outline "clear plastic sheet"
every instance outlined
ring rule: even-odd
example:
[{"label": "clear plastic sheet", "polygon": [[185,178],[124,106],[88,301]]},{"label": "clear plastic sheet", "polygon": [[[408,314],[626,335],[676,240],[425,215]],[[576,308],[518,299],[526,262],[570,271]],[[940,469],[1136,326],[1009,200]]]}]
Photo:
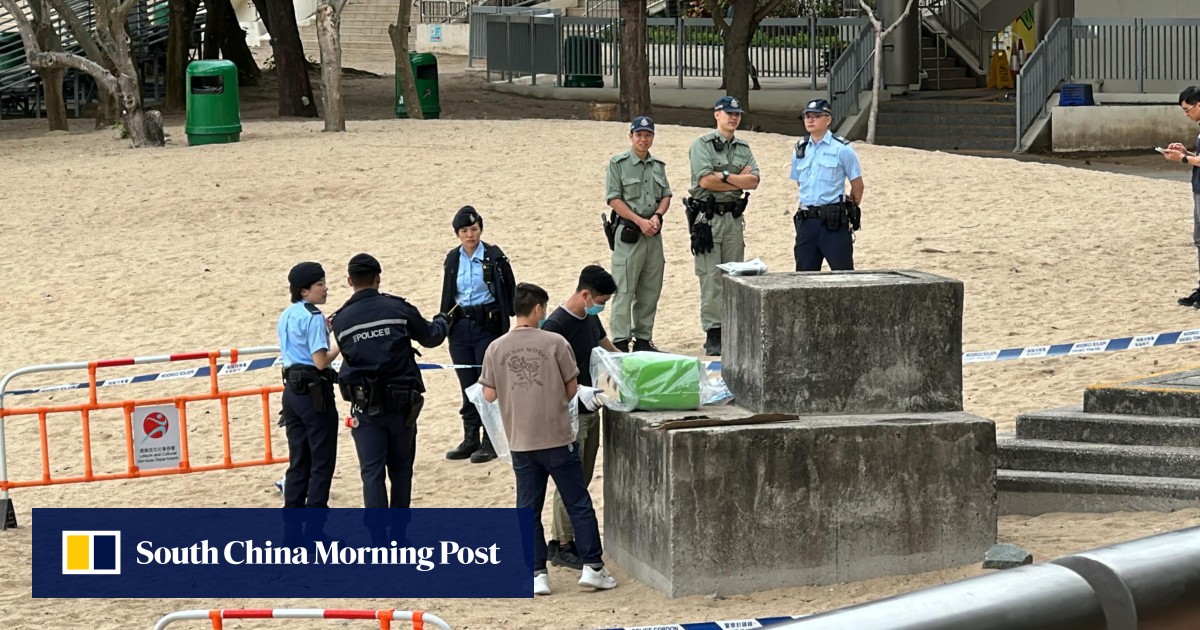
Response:
[{"label": "clear plastic sheet", "polygon": [[763,275],[767,273],[767,265],[757,257],[752,260],[743,262],[734,262],[718,264],[716,267],[733,276],[746,276]]},{"label": "clear plastic sheet", "polygon": [[[476,407],[479,412],[484,428],[492,443],[498,458],[507,463],[512,464],[509,443],[505,431],[498,402],[488,402],[484,399],[482,386],[477,383],[467,388],[465,392],[468,398]],[[597,396],[597,390],[593,388],[587,388],[580,386],[580,392],[572,400],[569,405],[572,436],[577,436],[579,423],[578,412],[581,397],[585,400],[592,396]],[[603,400],[602,394],[599,398]]]},{"label": "clear plastic sheet", "polygon": [[606,392],[615,392],[615,395],[608,395],[606,407],[620,411],[647,410],[694,410],[703,405],[730,401],[731,397],[720,376],[707,373],[700,359],[696,357],[657,352],[610,353],[601,348],[594,348],[591,359],[591,371],[594,384]]}]

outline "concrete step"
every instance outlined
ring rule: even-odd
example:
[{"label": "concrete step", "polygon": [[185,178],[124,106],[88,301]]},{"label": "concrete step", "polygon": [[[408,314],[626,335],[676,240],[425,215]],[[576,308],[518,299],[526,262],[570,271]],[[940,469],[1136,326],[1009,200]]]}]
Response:
[{"label": "concrete step", "polygon": [[968,89],[978,87],[980,83],[974,78],[943,78],[939,80],[929,79],[922,80],[922,89],[927,91],[934,90],[947,90]]},{"label": "concrete step", "polygon": [[1015,146],[1015,128],[1010,139],[993,138],[960,138],[917,136],[904,136],[881,133],[877,134],[876,144],[939,151],[986,151],[1011,152]]},{"label": "concrete step", "polygon": [[936,47],[936,39],[932,36],[921,36],[921,44],[922,48]]},{"label": "concrete step", "polygon": [[1033,516],[1054,512],[1104,513],[1118,511],[1168,511],[1200,507],[1200,480],[1159,477],[1008,470],[997,470],[998,511],[1002,515],[1017,514]]},{"label": "concrete step", "polygon": [[1122,414],[1095,414],[1083,412],[1082,406],[1067,407],[1020,414],[1016,421],[1016,436],[1021,439],[1030,439],[1129,445],[1187,447],[1200,446],[1200,419],[1126,415]]},{"label": "concrete step", "polygon": [[[1015,134],[1016,119],[1014,115],[995,114],[936,113],[920,117],[919,121],[922,126],[937,126],[944,125],[961,126],[965,125],[972,126],[1006,127],[1010,134]],[[894,112],[887,110],[886,105],[880,109],[878,120],[879,126],[911,126],[914,122],[913,114],[902,112]]]},{"label": "concrete step", "polygon": [[1001,114],[1015,116],[1015,102],[987,102],[935,99],[894,99],[881,103],[881,110],[887,111],[930,115],[955,113],[968,114],[985,114],[992,115]]},{"label": "concrete step", "polygon": [[1200,479],[1200,448],[1100,444],[1092,443],[1018,439],[1009,435],[997,437],[999,461],[998,468],[1012,470],[1083,473]]},{"label": "concrete step", "polygon": [[886,137],[896,130],[903,129],[905,135],[917,135],[933,139],[968,140],[1002,139],[1015,141],[1015,123],[1004,125],[944,124],[935,123],[923,119],[918,123],[914,124],[910,118],[908,123],[892,123],[889,128],[881,131],[879,135]]},{"label": "concrete step", "polygon": [[1200,418],[1200,370],[1187,370],[1183,371],[1161,374],[1122,383],[1089,387],[1084,391],[1083,410],[1093,413],[1112,413],[1130,415]]},{"label": "concrete step", "polygon": [[932,81],[939,76],[944,81],[948,79],[958,79],[967,77],[967,69],[962,67],[955,66],[951,67],[942,66],[933,68],[926,69],[928,81]]},{"label": "concrete step", "polygon": [[939,68],[949,68],[958,67],[957,61],[955,59],[948,57],[931,57],[922,59],[922,69],[929,70]]}]

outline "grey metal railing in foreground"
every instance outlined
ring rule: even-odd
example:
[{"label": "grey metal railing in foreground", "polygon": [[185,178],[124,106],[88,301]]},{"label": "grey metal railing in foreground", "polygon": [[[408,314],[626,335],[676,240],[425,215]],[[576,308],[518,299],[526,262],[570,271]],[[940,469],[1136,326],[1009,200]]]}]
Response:
[{"label": "grey metal railing in foreground", "polygon": [[[1200,19],[1107,19],[1075,18],[1059,20],[1027,61],[1017,78],[1017,141],[1019,150],[1021,139],[1033,123],[1044,112],[1046,103],[1063,82],[1120,81],[1144,94],[1148,87],[1161,90],[1162,83],[1195,82],[1200,75]],[[1146,82],[1158,82],[1158,86],[1148,86]]]},{"label": "grey metal railing in foreground", "polygon": [[1062,83],[1070,80],[1073,68],[1071,38],[1071,25],[1069,20],[1059,19],[1048,31],[1043,41],[1031,54],[1016,79],[1016,117],[1017,121],[1016,138],[1016,150],[1020,149],[1024,134],[1042,113],[1047,100]]},{"label": "grey metal railing in foreground", "polygon": [[[553,75],[560,86],[563,75],[588,74],[616,76],[619,65],[620,20],[611,18],[550,16],[505,13],[496,15],[472,14],[472,50],[476,46],[475,29],[477,22],[486,22],[480,44],[486,57],[489,81],[493,71],[510,80],[522,76]],[[807,78],[812,89],[819,89],[818,78],[827,76],[839,56],[870,27],[866,18],[790,18],[764,20],[754,34],[749,54],[760,78]],[[724,51],[723,37],[710,18],[648,18],[647,23],[647,57],[650,77],[675,77],[681,89],[687,77],[721,77],[723,73]]]},{"label": "grey metal railing in foreground", "polygon": [[832,65],[829,71],[828,90],[828,99],[832,107],[833,128],[836,129],[848,115],[856,113],[860,110],[859,96],[873,81],[874,35],[874,30],[865,27],[849,47]]},{"label": "grey metal railing in foreground", "polygon": [[1045,564],[1027,566],[942,585],[772,626],[781,630],[867,629],[876,630],[1157,630],[1200,627],[1200,528],[1190,528],[1069,555]]}]

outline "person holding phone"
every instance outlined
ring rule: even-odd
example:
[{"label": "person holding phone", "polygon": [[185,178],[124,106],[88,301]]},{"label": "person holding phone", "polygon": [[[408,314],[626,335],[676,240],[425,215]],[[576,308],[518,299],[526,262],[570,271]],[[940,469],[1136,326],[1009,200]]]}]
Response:
[{"label": "person holding phone", "polygon": [[[1190,151],[1181,143],[1171,143],[1162,153],[1166,160],[1179,162],[1192,167],[1191,182],[1193,197],[1193,243],[1197,249],[1198,267],[1200,269],[1200,136],[1198,134],[1194,151]],[[1191,121],[1200,123],[1200,87],[1190,86],[1180,93],[1178,101],[1183,112]],[[1177,299],[1180,305],[1196,308],[1200,308],[1200,282],[1197,287],[1190,295]]]}]

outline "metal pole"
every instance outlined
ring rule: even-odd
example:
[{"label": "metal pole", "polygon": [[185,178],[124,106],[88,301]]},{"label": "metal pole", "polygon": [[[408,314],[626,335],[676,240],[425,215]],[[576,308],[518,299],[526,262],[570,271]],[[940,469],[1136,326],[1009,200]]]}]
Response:
[{"label": "metal pole", "polygon": [[622,22],[620,18],[612,18],[611,23],[615,31],[613,54],[613,64],[614,86],[619,89],[620,85],[619,70],[620,64],[621,34]]},{"label": "metal pole", "polygon": [[[808,40],[809,55],[810,59],[811,89],[816,90],[818,87],[818,75],[820,70],[819,59],[820,50],[817,38],[817,18],[814,16],[808,16],[809,37]],[[829,66],[831,70],[834,61],[831,57]]]},{"label": "metal pole", "polygon": [[512,56],[511,33],[511,14],[506,14],[505,18],[506,22],[506,69],[508,73],[508,78],[507,82],[511,84],[513,82],[512,67]]},{"label": "metal pole", "polygon": [[531,11],[529,18],[529,29],[530,33],[529,44],[529,62],[531,77],[531,85],[537,86],[537,68],[534,63],[536,46],[536,19]]},{"label": "metal pole", "polygon": [[555,54],[556,64],[556,87],[563,87],[563,48],[564,42],[562,16],[556,13],[554,16],[554,21],[556,36],[556,49]]},{"label": "metal pole", "polygon": [[676,36],[675,61],[678,85],[678,89],[684,89],[684,40],[685,34],[683,22],[684,18],[681,16],[676,16]]}]

